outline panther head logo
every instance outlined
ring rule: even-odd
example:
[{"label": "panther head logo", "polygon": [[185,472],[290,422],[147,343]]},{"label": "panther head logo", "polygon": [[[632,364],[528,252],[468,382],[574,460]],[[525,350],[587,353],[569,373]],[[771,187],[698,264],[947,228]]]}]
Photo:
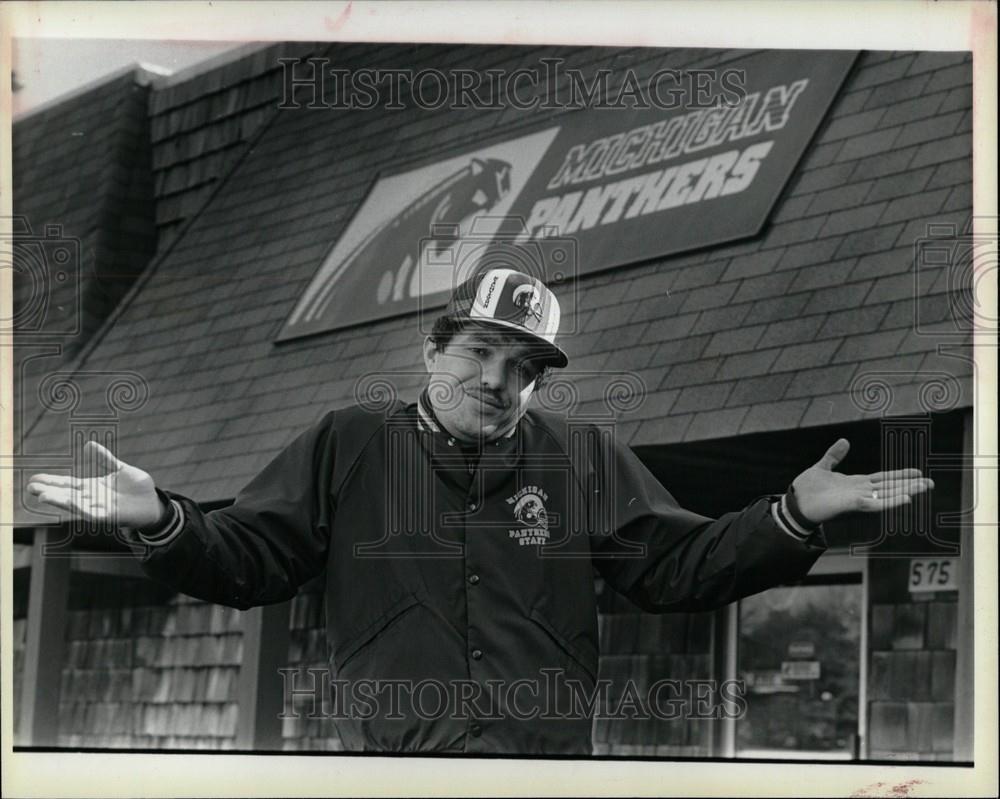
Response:
[{"label": "panther head logo", "polygon": [[528,284],[524,284],[513,290],[512,297],[512,301],[519,310],[520,314],[520,319],[512,320],[524,326],[526,320],[529,316],[533,317],[540,323],[542,319],[542,307],[540,294],[538,290],[534,285]]}]

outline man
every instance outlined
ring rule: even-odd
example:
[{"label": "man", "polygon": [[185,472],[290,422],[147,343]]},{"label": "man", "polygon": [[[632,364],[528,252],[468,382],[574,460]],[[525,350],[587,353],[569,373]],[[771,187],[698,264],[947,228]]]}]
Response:
[{"label": "man", "polygon": [[813,466],[796,477],[786,494],[758,499],[742,511],[712,520],[682,509],[628,448],[604,435],[597,426],[526,408],[545,372],[568,364],[557,343],[559,301],[541,281],[510,269],[489,269],[461,284],[423,347],[429,382],[416,404],[393,403],[378,412],[357,406],[330,412],[295,440],[240,492],[232,506],[206,514],[190,499],[156,489],[150,476],[94,444],[111,473],[88,479],[35,474],[28,490],[44,502],[94,520],[115,518],[147,545],[142,564],[149,574],[201,599],[242,608],[285,600],[325,567],[327,631],[341,719],[337,724],[347,749],[492,753],[587,754],[598,656],[594,571],[640,607],[652,613],[709,609],[804,575],[826,547],[820,524],[846,511],[882,511],[934,486],[915,469],[851,477],[831,471],[849,450],[841,439]]}]

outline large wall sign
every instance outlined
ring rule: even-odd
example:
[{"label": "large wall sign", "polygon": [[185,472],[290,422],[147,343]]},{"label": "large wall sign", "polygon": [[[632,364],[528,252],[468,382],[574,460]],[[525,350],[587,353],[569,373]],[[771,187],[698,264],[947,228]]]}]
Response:
[{"label": "large wall sign", "polygon": [[690,100],[674,109],[583,110],[558,117],[559,123],[378,180],[294,308],[278,339],[283,340],[443,305],[454,285],[488,259],[491,265],[513,266],[558,280],[758,234],[851,67],[857,53],[841,51],[771,51],[725,64],[725,70],[742,70],[745,95],[738,103],[697,108]]}]

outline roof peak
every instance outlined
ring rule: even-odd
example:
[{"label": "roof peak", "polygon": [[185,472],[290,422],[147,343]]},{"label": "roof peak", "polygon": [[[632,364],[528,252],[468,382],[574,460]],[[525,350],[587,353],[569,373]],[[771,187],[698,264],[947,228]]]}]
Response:
[{"label": "roof peak", "polygon": [[174,86],[231,63],[281,42],[254,41],[236,45],[232,48],[173,72],[168,72],[164,74],[155,81],[153,88],[157,90]]},{"label": "roof peak", "polygon": [[49,99],[31,108],[14,115],[13,120],[14,124],[53,109],[76,97],[89,93],[130,73],[135,75],[136,83],[140,85],[149,85],[166,76],[170,75],[169,71],[159,66],[137,61],[133,62],[71,89],[66,92]]}]

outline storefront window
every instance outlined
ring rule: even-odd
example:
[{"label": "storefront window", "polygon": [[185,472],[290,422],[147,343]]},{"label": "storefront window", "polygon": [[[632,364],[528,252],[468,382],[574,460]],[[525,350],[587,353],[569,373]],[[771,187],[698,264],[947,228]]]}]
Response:
[{"label": "storefront window", "polygon": [[861,637],[863,604],[861,573],[819,576],[802,585],[777,588],[739,602],[738,677],[746,683],[747,712],[736,724],[737,757],[851,759],[858,757],[858,729]]}]

